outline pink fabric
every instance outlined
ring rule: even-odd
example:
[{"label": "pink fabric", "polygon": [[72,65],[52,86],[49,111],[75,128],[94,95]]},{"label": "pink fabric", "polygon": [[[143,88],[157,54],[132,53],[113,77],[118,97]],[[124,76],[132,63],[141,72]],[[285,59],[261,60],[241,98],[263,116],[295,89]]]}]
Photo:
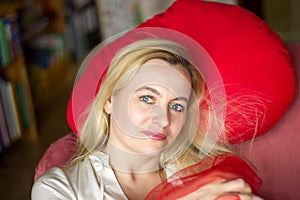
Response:
[{"label": "pink fabric", "polygon": [[76,152],[77,148],[77,141],[78,137],[71,133],[70,133],[59,139],[51,144],[48,148],[39,162],[35,169],[35,173],[34,180],[35,180],[49,169],[56,166],[60,166],[67,163],[69,161],[70,161],[73,156]]},{"label": "pink fabric", "polygon": [[269,132],[269,134],[256,138],[254,142],[247,142],[240,144],[237,146],[254,164],[258,169],[258,173],[263,180],[263,184],[260,192],[267,200],[291,200],[300,199],[300,191],[299,187],[300,175],[300,137],[299,133],[300,129],[300,96],[299,92],[300,84],[300,43],[288,43],[287,47],[291,54],[295,67],[297,86],[297,90],[295,98],[287,113],[284,116]]}]

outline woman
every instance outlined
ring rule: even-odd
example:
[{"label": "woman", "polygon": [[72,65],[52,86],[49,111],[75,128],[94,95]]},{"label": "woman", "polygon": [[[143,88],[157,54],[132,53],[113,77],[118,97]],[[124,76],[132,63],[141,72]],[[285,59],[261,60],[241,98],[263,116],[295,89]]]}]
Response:
[{"label": "woman", "polygon": [[[78,153],[69,165],[51,169],[38,179],[35,183],[32,190],[32,199],[152,199],[156,198],[183,199],[246,199],[259,198],[252,194],[252,188],[239,174],[227,175],[220,174],[218,169],[209,174],[204,175],[202,180],[197,178],[195,184],[188,188],[182,187],[177,188],[178,185],[185,185],[181,181],[185,182],[185,174],[201,174],[219,159],[218,155],[231,155],[232,151],[220,144],[204,139],[207,128],[213,118],[209,109],[200,109],[209,107],[209,103],[199,109],[199,105],[205,101],[205,83],[200,73],[189,61],[189,56],[186,49],[174,42],[164,39],[143,39],[131,43],[122,49],[114,56],[95,99],[79,121],[83,124],[78,129],[80,137],[80,147]],[[228,157],[224,158],[215,163],[220,163]],[[172,192],[165,195],[162,191]],[[160,186],[164,186],[167,190],[163,190]],[[200,163],[196,168],[190,168]],[[203,142],[212,144],[207,146]],[[234,156],[232,160],[239,160]]]}]

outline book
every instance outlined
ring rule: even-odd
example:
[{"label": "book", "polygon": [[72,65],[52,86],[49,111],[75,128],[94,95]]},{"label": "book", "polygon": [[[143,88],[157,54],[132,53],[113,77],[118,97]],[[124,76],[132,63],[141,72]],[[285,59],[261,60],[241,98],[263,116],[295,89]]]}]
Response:
[{"label": "book", "polygon": [[14,142],[21,137],[21,132],[19,120],[17,113],[17,109],[12,87],[11,83],[0,78],[0,87],[2,103],[4,114],[7,124],[8,132],[11,142]]},{"label": "book", "polygon": [[[9,147],[11,145],[11,141],[10,140],[8,131],[7,124],[4,113],[2,103],[2,99],[0,96],[0,135],[1,145],[2,149]],[[2,92],[1,89],[0,92]]]},{"label": "book", "polygon": [[43,34],[37,37],[25,46],[26,57],[30,59],[30,61],[34,63],[37,67],[41,69],[45,69],[52,66],[59,60],[60,60],[64,57],[65,53],[65,40],[63,36],[63,34],[57,33],[46,33],[48,34]]},{"label": "book", "polygon": [[30,118],[30,111],[28,106],[28,100],[25,89],[22,83],[21,82],[17,82],[19,83],[16,83],[16,88],[17,100],[17,104],[19,108],[21,117],[21,119],[23,130],[27,131],[29,128],[31,119]]},{"label": "book", "polygon": [[7,15],[3,17],[3,21],[5,33],[7,46],[8,51],[9,61],[13,60],[15,57],[14,46],[13,41],[13,37],[12,33],[13,29],[12,19],[8,16],[10,15]]},{"label": "book", "polygon": [[4,24],[4,20],[1,16],[0,18],[0,42],[1,56],[0,54],[1,62],[1,66],[5,66],[10,62],[8,46],[6,39],[6,33]]},{"label": "book", "polygon": [[14,88],[11,82],[7,81],[6,84],[7,89],[7,93],[9,109],[11,113],[12,119],[13,120],[14,132],[11,132],[10,135],[13,141],[15,141],[21,137],[21,130],[19,117],[17,107],[16,98],[14,92]]},{"label": "book", "polygon": [[7,26],[7,34],[6,34],[8,45],[10,56],[10,60],[13,60],[18,53],[19,55],[19,53],[21,49],[21,36],[19,30],[18,17],[16,13],[11,13],[4,16],[4,25]]},{"label": "book", "polygon": [[0,61],[1,59],[0,65],[4,67],[8,65],[10,61],[14,60],[16,56],[20,53],[21,49],[21,36],[19,31],[18,18],[16,13],[11,13],[0,17]]},{"label": "book", "polygon": [[[85,57],[90,50],[100,43],[101,38],[100,33],[98,15],[97,8],[92,1],[74,1],[71,7],[72,11],[68,16],[68,28],[71,29],[67,33],[67,42],[73,44],[73,51],[76,62],[80,62]],[[82,2],[85,2],[84,6],[80,6]],[[70,41],[71,38],[74,41]],[[71,37],[68,36],[71,35]]]}]

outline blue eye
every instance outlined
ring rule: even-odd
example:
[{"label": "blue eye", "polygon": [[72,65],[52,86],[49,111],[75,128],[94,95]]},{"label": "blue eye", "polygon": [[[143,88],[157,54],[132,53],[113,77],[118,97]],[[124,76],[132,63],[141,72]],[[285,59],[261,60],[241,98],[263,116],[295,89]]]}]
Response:
[{"label": "blue eye", "polygon": [[183,106],[179,104],[173,104],[169,106],[170,108],[171,109],[177,112],[183,112],[184,110],[184,106]]},{"label": "blue eye", "polygon": [[142,95],[139,99],[144,102],[150,104],[154,103],[153,97],[145,95],[143,97]]}]

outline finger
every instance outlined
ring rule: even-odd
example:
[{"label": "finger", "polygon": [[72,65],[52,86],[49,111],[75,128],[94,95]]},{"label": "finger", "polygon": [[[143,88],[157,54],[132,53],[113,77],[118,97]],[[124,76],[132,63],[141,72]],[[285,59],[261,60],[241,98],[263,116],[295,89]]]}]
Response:
[{"label": "finger", "polygon": [[213,200],[240,200],[240,198],[238,194],[225,194],[227,195],[223,195],[216,198]]},{"label": "finger", "polygon": [[252,195],[244,194],[240,194],[238,195],[240,199],[241,200],[253,200],[253,196]]},{"label": "finger", "polygon": [[243,179],[239,178],[237,179],[236,179],[224,182],[223,188],[223,192],[226,193],[237,193],[250,194],[252,193],[252,189],[251,188]]},{"label": "finger", "polygon": [[242,194],[227,194],[220,196],[214,199],[217,200],[263,200],[263,199],[259,197],[254,195]]},{"label": "finger", "polygon": [[252,200],[263,200],[261,197],[254,195],[253,194]]},{"label": "finger", "polygon": [[241,200],[263,200],[263,199],[255,195],[240,194],[238,195],[240,199]]}]

